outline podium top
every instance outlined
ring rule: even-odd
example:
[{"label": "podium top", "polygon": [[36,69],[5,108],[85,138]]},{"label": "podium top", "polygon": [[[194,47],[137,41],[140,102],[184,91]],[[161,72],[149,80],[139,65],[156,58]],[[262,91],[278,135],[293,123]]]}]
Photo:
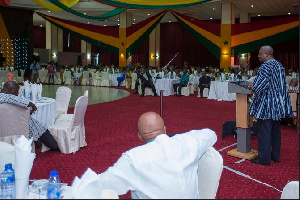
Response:
[{"label": "podium top", "polygon": [[248,89],[248,86],[249,82],[247,81],[237,81],[233,82],[229,82],[228,85],[228,92],[230,93],[247,94],[252,94],[252,90]]}]

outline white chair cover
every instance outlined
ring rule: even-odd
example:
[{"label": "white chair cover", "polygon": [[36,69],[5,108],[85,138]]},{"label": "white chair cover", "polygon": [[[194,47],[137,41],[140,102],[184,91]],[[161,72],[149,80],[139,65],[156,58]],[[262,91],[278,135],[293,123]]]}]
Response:
[{"label": "white chair cover", "polygon": [[59,87],[56,92],[56,111],[57,115],[63,114],[67,114],[67,112],[71,96],[72,90],[70,88],[63,86],[61,87]]},{"label": "white chair cover", "polygon": [[[49,130],[57,142],[59,148],[62,153],[67,154],[73,153],[79,150],[80,147],[83,147],[87,145],[87,144],[85,140],[85,134],[84,119],[87,107],[88,102],[88,98],[84,96],[80,96],[77,100],[75,105],[74,114],[71,121],[67,120],[62,120],[56,121],[54,125],[48,127]],[[50,149],[45,146],[46,145],[42,145],[42,153]]]},{"label": "white chair cover", "polygon": [[287,183],[285,187],[284,187],[282,192],[280,200],[281,199],[299,199],[299,181],[292,181],[288,183]]},{"label": "white chair cover", "polygon": [[102,79],[100,71],[96,71],[98,72],[94,73],[94,86],[101,86]]},{"label": "white chair cover", "polygon": [[68,85],[73,85],[72,76],[71,75],[71,71],[65,71],[63,77],[64,82],[66,82],[63,84]]},{"label": "white chair cover", "polygon": [[18,138],[22,135],[23,135],[27,138],[29,138],[29,122],[30,110],[14,105],[6,103],[2,103],[4,104],[0,104],[0,135],[0,141],[6,142],[10,144],[13,144],[13,140]]},{"label": "white chair cover", "polygon": [[84,95],[84,96],[88,97],[88,90],[85,90]]},{"label": "white chair cover", "polygon": [[5,170],[4,169],[5,164],[12,163],[13,167],[14,165],[14,161],[15,155],[14,146],[8,143],[4,142],[1,142],[0,140],[0,170],[1,172]]},{"label": "white chair cover", "polygon": [[89,86],[90,82],[89,79],[90,81],[89,77],[90,73],[89,71],[84,71],[83,74],[83,76],[81,84],[83,85],[87,85],[88,84]]},{"label": "white chair cover", "polygon": [[1,70],[0,73],[0,83],[5,82],[7,80],[8,76],[7,72],[5,71],[7,70]]},{"label": "white chair cover", "polygon": [[135,83],[137,79],[137,73],[132,73],[131,76],[132,80],[131,89],[135,89]]},{"label": "white chair cover", "polygon": [[22,69],[20,69],[21,76],[18,76],[17,79],[18,84],[19,83],[23,83],[24,79],[24,70]]},{"label": "white chair cover", "polygon": [[298,106],[297,102],[298,98],[298,93],[294,92],[289,92],[291,104],[293,112],[295,118],[297,118],[297,113],[298,115],[297,108],[297,104]]},{"label": "white chair cover", "polygon": [[54,83],[57,84],[61,84],[62,81],[60,76],[60,72],[55,72],[56,75],[54,79]]},{"label": "white chair cover", "polygon": [[209,89],[208,88],[204,88],[203,91],[203,97],[206,97],[206,99],[209,95]]},{"label": "white chair cover", "polygon": [[101,78],[102,76],[101,85],[102,86],[111,86],[112,82],[109,78],[109,73],[107,72],[102,72]]},{"label": "white chair cover", "polygon": [[219,152],[217,151],[212,147],[210,147],[202,156],[199,161],[198,172],[198,179],[199,195],[200,199],[215,199],[219,184],[223,168],[223,159]]},{"label": "white chair cover", "polygon": [[39,75],[38,80],[37,82],[44,83],[48,80],[46,80],[47,78],[48,71],[46,70],[41,69],[41,70],[38,71]]},{"label": "white chair cover", "polygon": [[291,76],[286,76],[286,81],[288,85],[293,77]]},{"label": "white chair cover", "polygon": [[18,71],[16,69],[13,73],[13,81],[18,82]]},{"label": "white chair cover", "polygon": [[182,87],[181,90],[181,95],[185,96],[189,96],[190,94],[190,86],[188,82],[188,85],[186,87]]},{"label": "white chair cover", "polygon": [[147,87],[145,87],[145,94],[143,95],[148,96],[154,96],[154,94],[151,88]]}]

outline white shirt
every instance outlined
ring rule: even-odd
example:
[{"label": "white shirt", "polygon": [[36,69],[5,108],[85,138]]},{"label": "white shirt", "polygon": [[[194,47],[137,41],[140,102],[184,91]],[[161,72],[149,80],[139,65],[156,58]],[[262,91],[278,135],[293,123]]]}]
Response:
[{"label": "white shirt", "polygon": [[203,129],[201,130],[192,130],[186,133],[180,134],[170,137],[165,134],[158,135],[154,141],[141,146],[136,147],[124,153],[115,164],[106,171],[98,175],[100,180],[103,185],[103,188],[115,190],[120,195],[127,193],[130,190],[133,199],[140,198],[150,198],[154,199],[161,198],[177,199],[186,198],[199,198],[198,185],[198,177],[197,173],[199,158],[206,152],[208,148],[214,145],[217,140],[215,132],[209,129]]},{"label": "white shirt", "polygon": [[253,82],[256,77],[257,76],[253,76],[246,81],[251,82],[253,83]]}]

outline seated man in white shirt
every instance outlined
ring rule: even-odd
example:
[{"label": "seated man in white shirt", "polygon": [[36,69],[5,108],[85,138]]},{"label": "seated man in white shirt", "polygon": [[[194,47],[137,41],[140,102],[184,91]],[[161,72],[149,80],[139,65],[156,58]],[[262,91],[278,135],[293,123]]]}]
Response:
[{"label": "seated man in white shirt", "polygon": [[168,198],[172,199],[191,198],[199,198],[198,185],[198,177],[197,172],[199,159],[209,148],[214,145],[217,140],[215,132],[209,129],[193,130],[186,133],[177,134],[172,137],[166,136],[166,130],[163,119],[155,112],[146,112],[139,118],[138,122],[139,138],[146,144],[134,148],[122,154],[116,163],[106,171],[98,175],[103,188],[116,190],[119,196],[125,194],[130,190],[132,199],[141,198],[146,199]]},{"label": "seated man in white shirt", "polygon": [[251,82],[252,82],[252,84],[257,75],[257,71],[255,70],[253,71],[252,72],[252,76],[246,81]]}]

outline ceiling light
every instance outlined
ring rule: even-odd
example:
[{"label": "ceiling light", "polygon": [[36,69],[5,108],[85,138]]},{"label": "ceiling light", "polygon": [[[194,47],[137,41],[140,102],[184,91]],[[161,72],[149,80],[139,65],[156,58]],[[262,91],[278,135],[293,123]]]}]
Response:
[{"label": "ceiling light", "polygon": [[120,25],[118,22],[118,27]]},{"label": "ceiling light", "polygon": [[131,24],[136,24],[134,22]]},{"label": "ceiling light", "polygon": [[49,13],[52,11],[48,10]]},{"label": "ceiling light", "polygon": [[251,7],[253,8],[254,6],[252,3]]},{"label": "ceiling light", "polygon": [[86,15],[86,13],[82,13],[85,15]]},{"label": "ceiling light", "polygon": [[148,17],[150,15],[148,12]]},{"label": "ceiling light", "polygon": [[89,24],[91,22],[86,22]]},{"label": "ceiling light", "polygon": [[43,27],[43,25],[40,25],[40,27]]},{"label": "ceiling light", "polygon": [[132,19],[135,20],[137,19]]},{"label": "ceiling light", "polygon": [[213,10],[216,10],[216,8],[213,8]]},{"label": "ceiling light", "polygon": [[256,16],[260,17],[262,15],[259,14]]},{"label": "ceiling light", "polygon": [[105,24],[104,26],[106,26]]},{"label": "ceiling light", "polygon": [[118,21],[119,23],[119,18]]},{"label": "ceiling light", "polygon": [[172,21],[167,21],[170,23]]},{"label": "ceiling light", "polygon": [[211,17],[210,19],[212,20],[214,18]]},{"label": "ceiling light", "polygon": [[289,15],[291,15],[290,11],[288,14]]}]

